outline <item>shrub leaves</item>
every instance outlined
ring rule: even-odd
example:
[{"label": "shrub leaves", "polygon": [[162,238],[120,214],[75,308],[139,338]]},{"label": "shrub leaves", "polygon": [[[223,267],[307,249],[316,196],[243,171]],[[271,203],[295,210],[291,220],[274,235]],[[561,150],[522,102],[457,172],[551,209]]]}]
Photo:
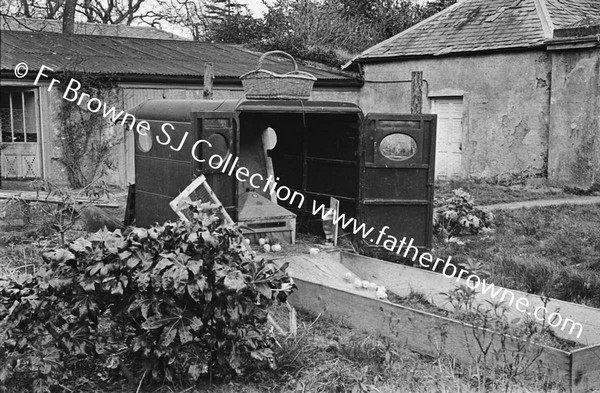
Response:
[{"label": "shrub leaves", "polygon": [[50,383],[63,375],[70,357],[83,357],[113,370],[120,370],[130,379],[129,366],[136,372],[150,371],[149,375],[161,380],[188,378],[194,381],[207,374],[222,377],[245,373],[248,369],[262,365],[276,367],[271,347],[274,342],[266,323],[267,309],[277,301],[285,301],[295,285],[283,268],[256,258],[241,247],[242,233],[235,227],[221,225],[215,215],[214,205],[192,204],[193,222],[169,222],[149,228],[129,228],[124,232],[103,230],[72,242],[67,249],[54,249],[43,254],[44,264],[34,276],[19,275],[0,279],[0,359],[13,359],[0,366],[0,382],[9,380],[15,371],[28,371]]}]

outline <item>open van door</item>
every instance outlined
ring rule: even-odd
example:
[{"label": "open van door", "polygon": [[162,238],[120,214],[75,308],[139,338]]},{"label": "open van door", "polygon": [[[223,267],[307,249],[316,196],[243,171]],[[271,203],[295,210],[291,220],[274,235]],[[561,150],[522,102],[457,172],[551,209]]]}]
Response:
[{"label": "open van door", "polygon": [[[436,129],[436,115],[412,115],[368,114],[363,123],[363,132],[359,195],[359,220],[374,229],[365,239],[359,239],[364,247],[383,247],[388,235],[396,238],[400,242],[404,237],[407,244],[413,239],[412,245],[422,250],[431,247],[432,229],[434,173]],[[378,243],[379,231],[385,226],[389,227]],[[411,259],[414,252],[408,255]]]},{"label": "open van door", "polygon": [[[239,120],[237,112],[194,112],[192,118],[192,129],[199,131],[197,141],[205,140],[209,143],[202,142],[195,146],[193,154],[205,162],[197,162],[195,171],[196,175],[203,174],[206,178],[208,184],[217,196],[227,212],[235,222],[238,218],[238,186],[235,174],[234,162],[239,155],[239,143],[238,138]],[[224,160],[222,165],[214,170],[209,164],[209,158],[217,153]],[[220,161],[215,159],[212,166],[217,166]]]}]

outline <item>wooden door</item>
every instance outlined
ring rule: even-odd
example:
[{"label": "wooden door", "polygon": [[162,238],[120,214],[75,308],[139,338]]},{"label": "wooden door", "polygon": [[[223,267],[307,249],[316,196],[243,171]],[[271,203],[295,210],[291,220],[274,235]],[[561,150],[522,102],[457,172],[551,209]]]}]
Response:
[{"label": "wooden door", "polygon": [[462,163],[462,129],[463,107],[463,101],[462,97],[453,97],[451,98],[437,98],[433,100],[432,113],[438,114],[436,152],[436,164],[435,177],[441,179],[446,179],[459,178],[463,176]]},{"label": "wooden door", "polygon": [[[391,235],[400,242],[404,237],[407,243],[412,239],[412,246],[420,248],[430,248],[431,244],[436,126],[436,115],[405,115],[369,114],[364,121],[363,142],[364,156],[361,163],[361,175],[359,195],[359,213],[360,221],[373,230],[362,242],[365,247],[384,247],[385,240]],[[385,235],[379,236],[379,231],[385,227]]]},{"label": "wooden door", "polygon": [[39,127],[38,99],[36,90],[11,89],[7,88],[0,94],[0,173],[3,179],[30,179],[39,178],[41,174],[41,162],[38,143]]}]

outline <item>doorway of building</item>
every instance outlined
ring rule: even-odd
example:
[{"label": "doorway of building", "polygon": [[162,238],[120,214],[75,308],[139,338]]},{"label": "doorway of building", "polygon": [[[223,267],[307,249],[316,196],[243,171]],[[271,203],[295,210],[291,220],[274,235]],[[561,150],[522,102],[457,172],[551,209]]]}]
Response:
[{"label": "doorway of building", "polygon": [[3,179],[32,179],[40,177],[40,165],[38,141],[39,127],[37,101],[37,95],[35,90],[4,88],[0,94],[0,174]]},{"label": "doorway of building", "polygon": [[432,104],[432,113],[438,115],[437,122],[437,133],[435,174],[436,179],[452,179],[462,177],[463,173],[462,167],[463,139],[462,135],[463,101],[463,97],[445,97],[441,98],[434,98]]}]

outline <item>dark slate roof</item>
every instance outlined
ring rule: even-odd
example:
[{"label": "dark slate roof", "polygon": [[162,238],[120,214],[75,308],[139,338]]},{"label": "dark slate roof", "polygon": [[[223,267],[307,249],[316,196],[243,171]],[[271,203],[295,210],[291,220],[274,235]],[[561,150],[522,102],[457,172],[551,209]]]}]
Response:
[{"label": "dark slate roof", "polygon": [[600,0],[544,0],[554,28],[564,28],[578,25],[585,21],[592,20],[598,21],[600,18]]},{"label": "dark slate roof", "polygon": [[[119,24],[103,24],[83,22],[75,22],[74,29],[74,34],[98,35],[137,38],[160,39],[171,39],[184,40],[186,39],[166,31],[148,26],[131,26]],[[56,20],[44,19],[24,18],[4,17],[0,19],[0,29],[4,30],[21,31],[29,31],[62,33],[62,20]]]},{"label": "dark slate roof", "polygon": [[551,38],[553,29],[563,26],[572,25],[587,17],[600,14],[600,0],[463,0],[410,28],[368,49],[354,59],[354,61],[384,60],[391,58],[419,56],[437,56],[456,53],[543,47],[547,38]]},{"label": "dark slate roof", "polygon": [[[215,80],[231,78],[236,79],[243,74],[256,68],[260,54],[246,50],[236,45],[168,40],[80,35],[67,36],[59,33],[2,31],[0,66],[4,74],[13,70],[18,63],[23,62],[28,64],[30,71],[38,71],[42,64],[56,71],[66,68],[101,74],[112,74],[128,79],[134,76],[144,80],[156,80],[160,77],[191,77],[202,80],[205,62],[213,62]],[[315,68],[311,66],[299,66],[301,70],[309,72],[317,77],[318,81],[347,81],[353,83],[357,80],[342,71]],[[272,60],[268,57],[262,67],[282,74],[293,69],[289,60]]]}]

